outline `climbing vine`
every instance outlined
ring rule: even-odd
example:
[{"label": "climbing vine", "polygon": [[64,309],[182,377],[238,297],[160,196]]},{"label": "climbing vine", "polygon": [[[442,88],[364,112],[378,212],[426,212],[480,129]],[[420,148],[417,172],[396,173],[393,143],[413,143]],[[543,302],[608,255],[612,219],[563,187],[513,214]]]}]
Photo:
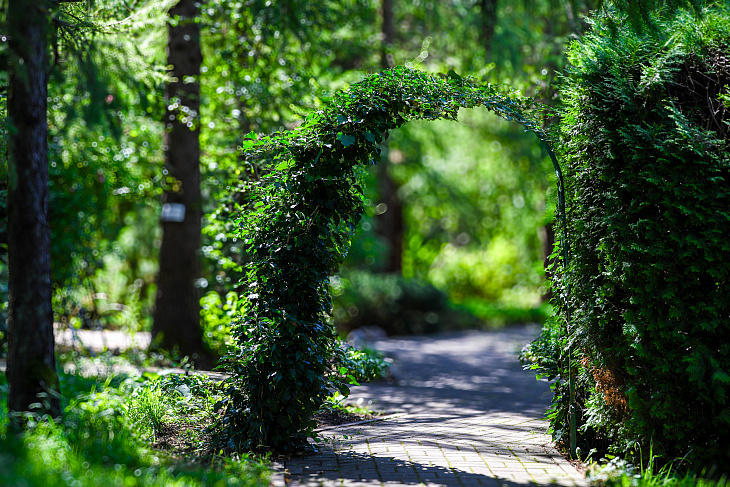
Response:
[{"label": "climbing vine", "polygon": [[306,439],[313,435],[313,415],[333,389],[349,392],[333,369],[342,357],[335,341],[335,331],[329,320],[331,305],[328,282],[344,258],[363,209],[362,189],[358,183],[357,168],[378,162],[381,144],[388,136],[388,132],[413,119],[457,119],[458,109],[482,106],[505,119],[519,123],[536,134],[552,154],[547,134],[540,128],[532,100],[451,73],[438,76],[399,67],[372,75],[336,95],[327,109],[310,114],[299,128],[260,138],[251,135],[242,146],[246,156],[259,175],[246,183],[251,205],[236,219],[238,237],[242,240],[251,259],[242,285],[244,309],[232,328],[236,344],[223,360],[232,377],[226,381],[227,397],[221,404],[223,436],[231,449],[271,448],[286,452],[310,447]]}]

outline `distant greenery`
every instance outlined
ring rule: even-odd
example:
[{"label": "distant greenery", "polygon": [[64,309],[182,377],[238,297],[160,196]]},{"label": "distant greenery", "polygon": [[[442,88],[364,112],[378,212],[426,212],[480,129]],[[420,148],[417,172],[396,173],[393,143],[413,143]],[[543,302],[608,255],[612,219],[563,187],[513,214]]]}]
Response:
[{"label": "distant greenery", "polygon": [[365,271],[340,272],[330,279],[334,307],[333,318],[338,330],[346,332],[366,326],[375,326],[380,328],[388,335],[401,335],[430,333],[451,329],[475,328],[479,321],[470,313],[457,311],[450,302],[448,295],[427,282],[421,282],[391,274],[378,274]]},{"label": "distant greenery", "polygon": [[[405,215],[408,223],[404,237],[403,274],[405,278],[426,280],[445,292],[456,304],[468,299],[478,299],[501,306],[528,309],[538,306],[541,298],[540,289],[544,282],[545,225],[553,219],[555,193],[554,174],[548,155],[531,134],[485,110],[475,108],[459,110],[459,123],[446,120],[431,122],[417,121],[394,132],[389,139],[387,157],[399,163],[390,165],[393,176],[404,183],[399,192],[406,202]],[[451,143],[456,140],[468,140],[468,143]]]},{"label": "distant greenery", "polygon": [[[566,441],[566,416],[569,405],[567,378],[569,366],[578,370],[579,446],[626,456],[639,465],[641,446],[646,453],[651,442],[659,463],[685,457],[694,471],[726,472],[730,463],[730,302],[726,297],[730,274],[730,214],[730,149],[728,142],[730,11],[725,4],[706,10],[700,22],[686,11],[671,19],[657,18],[658,31],[636,34],[611,12],[593,18],[593,30],[571,46],[568,57],[571,64],[562,87],[561,152],[566,168],[570,260],[555,288],[557,316],[525,354],[549,379],[556,379],[554,401],[550,416],[553,433],[558,441]],[[567,362],[569,346],[575,351],[573,364]]]}]

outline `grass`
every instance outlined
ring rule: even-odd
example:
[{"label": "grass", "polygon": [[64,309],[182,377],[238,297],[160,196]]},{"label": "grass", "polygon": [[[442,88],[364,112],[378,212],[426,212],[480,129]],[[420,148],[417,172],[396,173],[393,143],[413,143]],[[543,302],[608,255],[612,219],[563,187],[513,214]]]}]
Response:
[{"label": "grass", "polygon": [[[18,436],[10,432],[7,405],[7,384],[5,375],[0,372],[0,486],[52,487],[72,485],[78,487],[105,485],[129,487],[140,486],[236,486],[253,487],[269,485],[270,470],[266,458],[241,454],[225,455],[214,446],[215,405],[222,393],[216,381],[199,374],[168,374],[140,373],[139,367],[157,364],[185,366],[169,362],[171,358],[141,354],[122,356],[105,353],[90,357],[73,352],[58,355],[62,396],[63,419],[55,422],[46,417],[29,416],[28,429]],[[384,376],[390,362],[376,351],[349,349],[347,353],[347,366],[343,374],[362,381]],[[333,397],[322,409],[328,421],[353,421],[374,415],[363,407],[344,406],[341,397]]]},{"label": "grass", "polygon": [[597,487],[730,487],[730,482],[724,477],[718,480],[706,479],[691,473],[679,474],[672,468],[672,464],[665,465],[660,469],[655,468],[656,458],[651,454],[647,466],[642,466],[637,470],[633,465],[617,457],[612,457],[600,464],[596,463],[589,469],[588,480],[590,485]]},{"label": "grass", "polygon": [[[141,376],[112,374],[80,375],[80,366],[75,374],[61,373],[64,412],[62,421],[55,422],[45,417],[30,417],[28,430],[18,436],[8,431],[9,418],[5,401],[0,402],[0,485],[7,486],[142,486],[268,486],[270,471],[264,458],[244,455],[222,457],[212,448],[208,428],[214,421],[213,405],[217,394],[215,384],[205,377],[196,375]],[[7,397],[7,386],[4,374],[0,374],[0,397]],[[108,367],[83,368],[83,370],[108,371]]]}]

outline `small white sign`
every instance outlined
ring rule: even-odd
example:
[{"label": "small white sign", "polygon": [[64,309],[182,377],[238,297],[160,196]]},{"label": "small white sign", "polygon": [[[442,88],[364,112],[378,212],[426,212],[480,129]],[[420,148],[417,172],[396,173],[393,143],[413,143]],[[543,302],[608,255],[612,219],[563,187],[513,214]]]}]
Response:
[{"label": "small white sign", "polygon": [[180,222],[184,221],[186,209],[184,204],[176,203],[167,203],[163,205],[162,209],[161,222]]}]

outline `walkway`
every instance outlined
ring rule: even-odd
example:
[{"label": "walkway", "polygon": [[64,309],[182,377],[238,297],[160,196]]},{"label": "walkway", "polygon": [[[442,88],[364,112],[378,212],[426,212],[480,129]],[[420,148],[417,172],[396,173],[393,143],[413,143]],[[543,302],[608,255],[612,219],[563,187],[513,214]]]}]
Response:
[{"label": "walkway", "polygon": [[551,398],[549,384],[522,370],[515,352],[537,335],[537,328],[521,327],[498,332],[464,332],[433,337],[419,337],[385,340],[374,343],[376,347],[395,357],[397,384],[369,384],[353,388],[349,401],[370,404],[373,409],[386,411],[390,416],[374,422],[328,428],[320,431],[322,441],[319,453],[304,457],[296,457],[275,465],[274,486],[387,486],[396,485],[517,487],[529,484],[571,486],[586,486],[585,480],[552,446],[543,417]]}]

